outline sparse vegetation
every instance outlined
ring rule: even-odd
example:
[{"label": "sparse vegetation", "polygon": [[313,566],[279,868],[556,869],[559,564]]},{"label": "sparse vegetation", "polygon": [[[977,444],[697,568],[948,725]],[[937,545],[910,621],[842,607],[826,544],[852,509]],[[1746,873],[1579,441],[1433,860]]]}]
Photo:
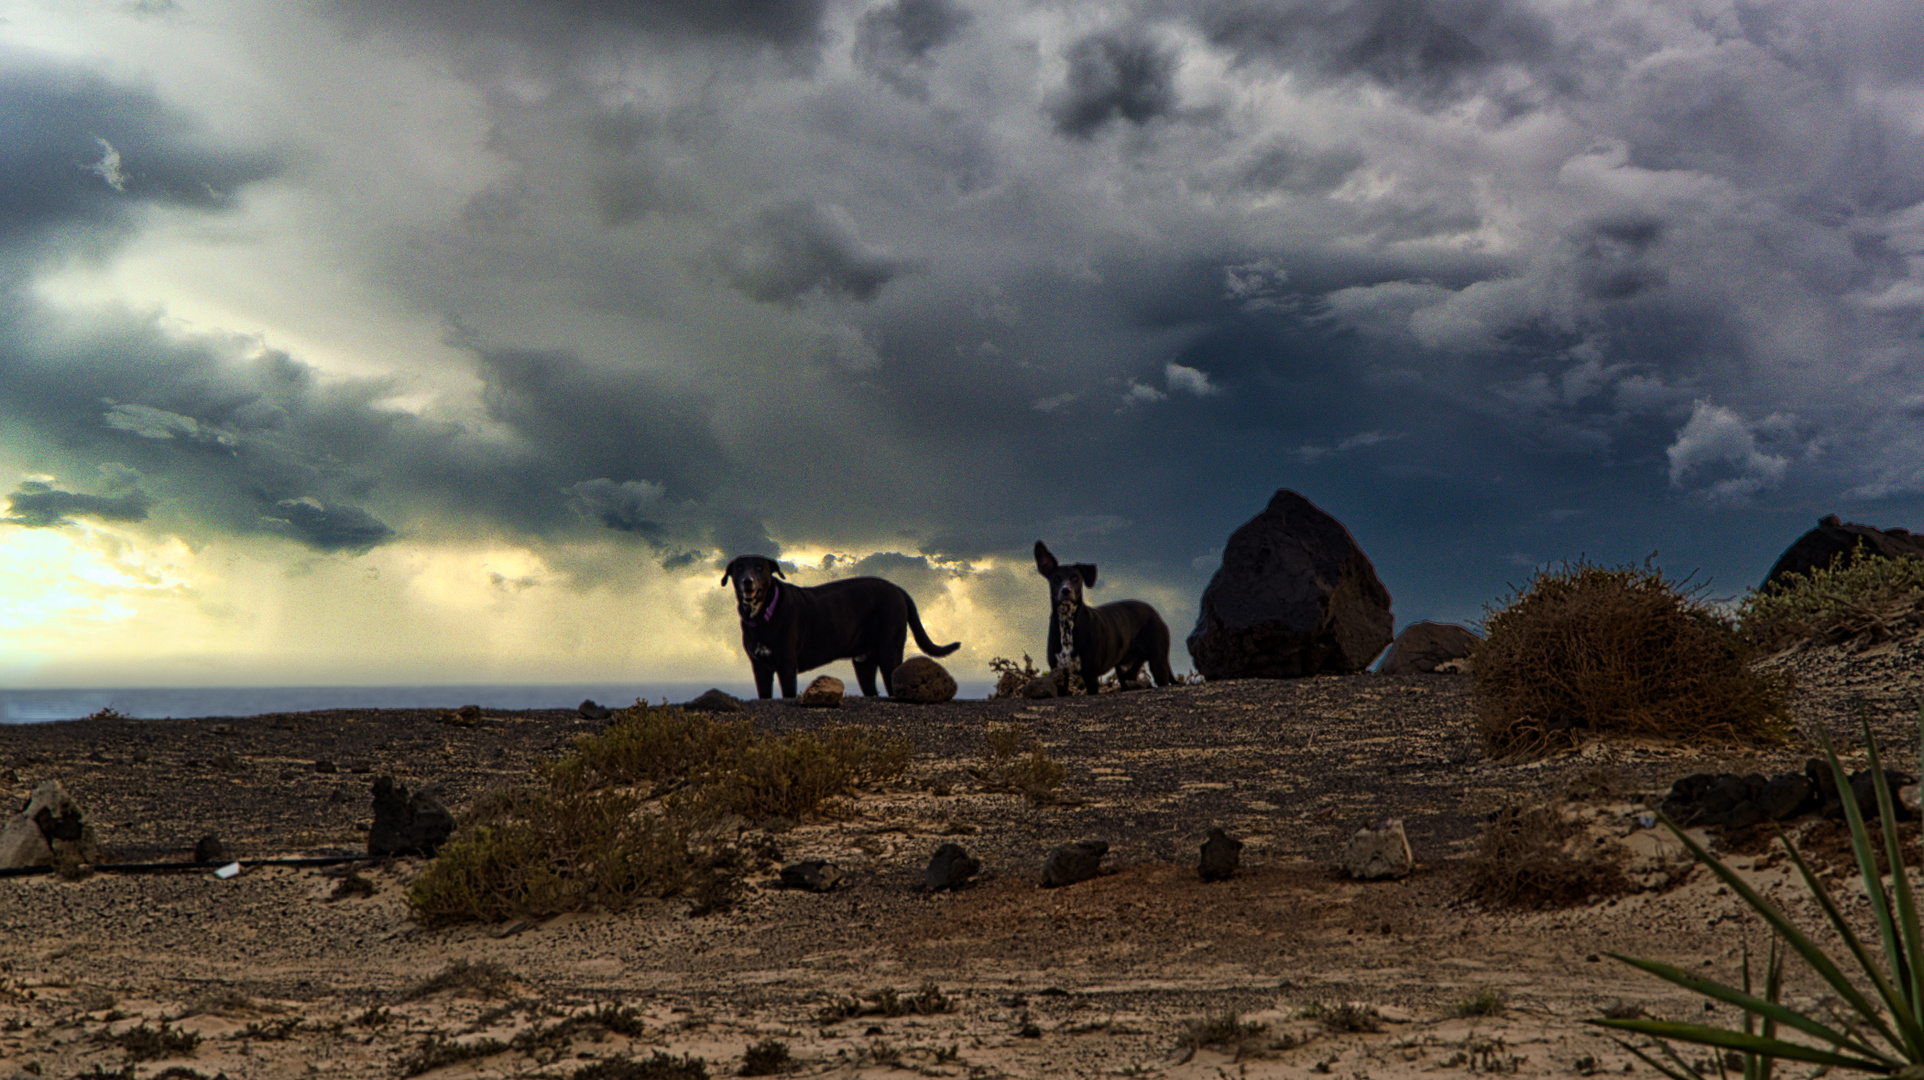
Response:
[{"label": "sparse vegetation", "polygon": [[109,1041],[127,1053],[130,1063],[174,1057],[190,1057],[196,1055],[202,1037],[197,1033],[171,1027],[164,1021],[156,1028],[144,1023],[109,1037]]},{"label": "sparse vegetation", "polygon": [[573,1080],[709,1080],[706,1059],[693,1055],[676,1056],[657,1050],[649,1058],[637,1060],[624,1057],[599,1060],[574,1072],[572,1076]]},{"label": "sparse vegetation", "polygon": [[1191,1050],[1210,1045],[1236,1045],[1247,1039],[1258,1037],[1268,1033],[1267,1024],[1243,1021],[1239,1011],[1231,1009],[1221,1013],[1187,1022],[1178,1038],[1179,1047]]},{"label": "sparse vegetation", "polygon": [[1338,1033],[1374,1033],[1382,1030],[1382,1018],[1373,1006],[1355,1002],[1341,1002],[1335,1003],[1318,1001],[1306,1004],[1300,1012],[1305,1018],[1312,1018],[1318,1021],[1328,1030]]},{"label": "sparse vegetation", "polygon": [[462,831],[410,888],[409,901],[423,921],[490,920],[595,908],[621,909],[643,898],[675,895],[695,881],[703,882],[701,907],[725,908],[728,892],[710,880],[721,862],[690,852],[691,839],[709,824],[731,814],[750,822],[808,817],[860,788],[895,779],[906,770],[913,747],[903,737],[851,727],[774,734],[756,733],[748,721],[717,720],[675,707],[638,705],[620,711],[601,733],[577,739],[568,753],[538,769],[544,786],[495,795],[472,809]]},{"label": "sparse vegetation", "polygon": [[1458,1016],[1469,1017],[1473,1016],[1484,1017],[1498,1015],[1503,1012],[1505,1005],[1504,995],[1501,990],[1493,987],[1485,987],[1469,998],[1455,1004],[1452,1011]]},{"label": "sparse vegetation", "polygon": [[1516,802],[1499,810],[1485,827],[1469,860],[1468,896],[1493,907],[1550,908],[1582,903],[1592,897],[1618,895],[1634,888],[1624,869],[1621,849],[1570,845],[1582,831],[1580,824],[1567,817],[1555,803]]},{"label": "sparse vegetation", "polygon": [[411,1001],[441,993],[451,993],[457,996],[477,998],[482,1000],[504,998],[510,993],[516,980],[511,971],[501,964],[492,961],[470,962],[466,957],[455,961],[441,971],[419,983],[402,995],[401,1000]]},{"label": "sparse vegetation", "polygon": [[990,696],[994,698],[1012,698],[1021,697],[1023,688],[1043,674],[1035,668],[1032,658],[1026,652],[1019,667],[1014,661],[1001,657],[992,658],[989,663],[990,670],[997,678],[996,686]]},{"label": "sparse vegetation", "polygon": [[1041,804],[1050,801],[1055,790],[1061,786],[1067,773],[1053,760],[1040,740],[1031,736],[1021,724],[990,724],[986,731],[986,742],[983,765],[973,772],[986,791],[1023,793],[1032,803]]},{"label": "sparse vegetation", "polygon": [[1760,651],[1774,652],[1803,641],[1838,642],[1861,639],[1873,642],[1885,640],[1924,623],[1924,560],[1890,559],[1865,553],[1861,541],[1852,552],[1838,554],[1828,567],[1815,569],[1808,575],[1787,576],[1746,594],[1740,602],[1736,617],[1742,634]]},{"label": "sparse vegetation", "polygon": [[1651,565],[1602,567],[1581,560],[1541,573],[1485,619],[1486,638],[1472,657],[1479,731],[1491,753],[1506,756],[1538,754],[1576,742],[1582,733],[1782,742],[1793,730],[1785,705],[1787,679],[1750,670],[1754,649],[1727,616],[1710,607],[1686,581],[1671,581]]},{"label": "sparse vegetation", "polygon": [[794,1064],[788,1044],[781,1039],[769,1038],[757,1042],[748,1047],[744,1054],[744,1061],[738,1073],[742,1076],[772,1076],[787,1072]]},{"label": "sparse vegetation", "polygon": [[818,1020],[826,1025],[848,1018],[868,1016],[898,1017],[908,1015],[933,1015],[951,1012],[956,1008],[953,999],[941,992],[937,984],[929,979],[913,994],[904,996],[890,986],[858,996],[848,995],[833,998],[818,1009]]}]

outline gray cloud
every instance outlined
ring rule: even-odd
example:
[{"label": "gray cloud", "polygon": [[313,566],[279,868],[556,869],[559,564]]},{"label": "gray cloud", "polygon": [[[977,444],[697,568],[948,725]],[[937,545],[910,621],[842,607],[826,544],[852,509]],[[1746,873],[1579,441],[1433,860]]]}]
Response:
[{"label": "gray cloud", "polygon": [[538,43],[546,47],[571,50],[587,48],[610,33],[633,33],[673,41],[695,38],[761,42],[807,56],[820,42],[825,0],[648,0],[640,3],[623,0],[334,0],[332,6],[355,27],[421,28],[468,37],[487,36]]},{"label": "gray cloud", "polygon": [[1074,42],[1065,52],[1068,68],[1064,86],[1052,94],[1045,106],[1059,133],[1071,138],[1087,139],[1116,118],[1141,126],[1177,111],[1174,79],[1180,57],[1137,28],[1097,32]]},{"label": "gray cloud", "polygon": [[57,489],[43,482],[27,480],[9,498],[9,513],[0,522],[28,527],[50,527],[62,525],[76,517],[92,517],[107,521],[138,522],[146,520],[154,500],[140,492],[110,496],[82,494]]},{"label": "gray cloud", "polygon": [[572,510],[609,528],[659,539],[664,527],[647,516],[655,505],[660,502],[665,490],[662,485],[647,481],[624,481],[618,483],[607,478],[599,478],[580,482],[563,489]]},{"label": "gray cloud", "polygon": [[915,264],[870,247],[858,237],[853,219],[841,207],[805,202],[790,202],[767,208],[746,225],[736,228],[709,253],[709,262],[726,283],[750,298],[771,303],[793,303],[811,294],[846,297],[863,301],[873,300],[886,284],[915,268]]},{"label": "gray cloud", "polygon": [[296,498],[279,500],[263,510],[262,520],[269,531],[280,532],[315,550],[328,553],[344,551],[361,555],[375,547],[395,539],[395,531],[362,509],[351,506],[329,505],[310,495]]},{"label": "gray cloud", "polygon": [[973,16],[953,0],[896,0],[863,16],[859,22],[851,54],[859,67],[877,76],[901,94],[919,100],[927,100],[929,90],[924,77],[936,50],[956,39],[967,28]]}]

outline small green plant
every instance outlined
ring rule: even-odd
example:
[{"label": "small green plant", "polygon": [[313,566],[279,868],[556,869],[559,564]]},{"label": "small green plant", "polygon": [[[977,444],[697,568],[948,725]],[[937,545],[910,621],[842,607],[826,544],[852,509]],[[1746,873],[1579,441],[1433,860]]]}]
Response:
[{"label": "small green plant", "polygon": [[491,1037],[464,1042],[457,1042],[435,1032],[424,1038],[412,1053],[404,1056],[399,1063],[402,1077],[414,1077],[445,1066],[501,1053],[511,1049],[507,1043]]},{"label": "small green plant", "polygon": [[1178,1038],[1179,1047],[1190,1050],[1213,1045],[1236,1045],[1247,1039],[1265,1035],[1268,1029],[1266,1024],[1242,1021],[1240,1012],[1233,1008],[1224,1012],[1187,1022]]},{"label": "small green plant", "polygon": [[784,1040],[769,1038],[757,1042],[748,1047],[744,1054],[744,1061],[737,1075],[746,1076],[772,1076],[787,1072],[794,1064],[788,1045]]},{"label": "small green plant", "polygon": [[1464,1017],[1484,1017],[1498,1015],[1504,1010],[1505,1004],[1502,990],[1487,986],[1469,998],[1455,1004],[1452,1010],[1456,1015]]},{"label": "small green plant", "polygon": [[1051,757],[1039,738],[1031,737],[1021,724],[991,724],[987,727],[984,760],[981,767],[972,771],[986,791],[1023,793],[1032,803],[1047,803],[1052,797],[1051,793],[1063,783],[1066,773]]},{"label": "small green plant", "polygon": [[649,1058],[638,1060],[623,1057],[599,1060],[573,1073],[572,1080],[709,1080],[706,1059],[693,1055],[676,1056],[657,1050]]},{"label": "small green plant", "polygon": [[1808,575],[1786,575],[1744,595],[1736,614],[1741,633],[1759,649],[1771,653],[1801,641],[1834,642],[1864,637],[1877,642],[1894,636],[1901,621],[1915,621],[1924,605],[1924,562],[1913,558],[1889,559],[1865,552],[1861,539],[1851,552],[1839,552],[1825,568],[1814,568]]},{"label": "small green plant", "polygon": [[1355,1002],[1332,1003],[1319,1001],[1308,1003],[1297,1011],[1299,1017],[1318,1020],[1328,1030],[1339,1033],[1368,1033],[1381,1031],[1382,1018],[1373,1006]]},{"label": "small green plant", "polygon": [[[1924,1073],[1924,928],[1894,827],[1881,830],[1883,852],[1877,850],[1856,799],[1842,799],[1854,855],[1875,924],[1875,940],[1867,946],[1798,848],[1780,834],[1781,844],[1849,956],[1841,961],[1831,956],[1769,900],[1665,816],[1660,819],[1680,841],[1826,983],[1840,1004],[1841,1017],[1800,1011],[1781,1003],[1781,963],[1774,940],[1762,997],[1756,995],[1746,954],[1742,986],[1731,986],[1661,962],[1611,954],[1616,959],[1710,999],[1736,1006],[1745,1013],[1743,1030],[1645,1018],[1598,1018],[1589,1022],[1658,1039],[1658,1055],[1638,1054],[1673,1080],[1698,1080],[1705,1070],[1684,1063],[1668,1043],[1694,1044],[1740,1055],[1746,1080],[1768,1080],[1778,1059],[1910,1079]],[[1865,740],[1880,821],[1896,821],[1891,788],[1867,722]],[[1846,792],[1850,779],[1827,736],[1820,739],[1833,776]],[[1877,862],[1881,853],[1891,869],[1889,896]],[[1777,1036],[1781,1028],[1795,1029],[1811,1041],[1791,1041]],[[1924,706],[1919,709],[1920,745],[1924,745]]]},{"label": "small green plant", "polygon": [[1575,743],[1581,735],[1645,735],[1690,739],[1725,738],[1775,743],[1785,741],[1794,730],[1786,708],[1787,677],[1754,672],[1749,665],[1755,651],[1729,618],[1701,599],[1701,588],[1668,579],[1652,565],[1604,567],[1580,560],[1542,573],[1485,618],[1485,637],[1472,656],[1478,731],[1491,753],[1503,756],[1535,755]]}]

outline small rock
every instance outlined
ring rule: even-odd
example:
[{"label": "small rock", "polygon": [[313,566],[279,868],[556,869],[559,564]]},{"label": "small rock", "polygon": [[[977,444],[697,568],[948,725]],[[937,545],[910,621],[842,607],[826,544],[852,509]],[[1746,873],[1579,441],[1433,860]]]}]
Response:
[{"label": "small rock", "polygon": [[228,862],[226,850],[216,834],[207,834],[197,841],[194,851],[194,862],[201,864],[216,864]]},{"label": "small rock", "polygon": [[848,878],[840,868],[824,860],[812,859],[782,867],[780,871],[780,881],[783,887],[821,893],[832,891],[846,884]]},{"label": "small rock", "polygon": [[845,687],[841,680],[832,676],[823,675],[817,678],[808,685],[798,697],[798,704],[804,707],[815,708],[835,708],[841,705]]},{"label": "small rock", "polygon": [[1390,819],[1373,828],[1360,829],[1351,840],[1342,860],[1343,867],[1352,877],[1362,880],[1377,880],[1407,876],[1414,868],[1414,860],[1401,819]]},{"label": "small rock", "polygon": [[24,809],[0,826],[0,869],[47,865],[67,862],[90,863],[96,861],[97,853],[94,832],[81,808],[58,781],[46,780],[34,789]]},{"label": "small rock", "polygon": [[682,706],[685,710],[713,712],[732,712],[741,711],[742,705],[740,700],[718,689],[712,688]]},{"label": "small rock", "polygon": [[942,845],[937,849],[927,867],[925,876],[927,887],[931,892],[959,888],[968,882],[980,869],[980,861],[972,856],[959,844],[951,842]]},{"label": "small rock", "polygon": [[1043,867],[1042,884],[1045,889],[1075,884],[1096,877],[1100,870],[1100,861],[1110,848],[1106,842],[1098,840],[1086,840],[1056,847],[1050,852]]},{"label": "small rock", "polygon": [[317,773],[330,774],[338,773],[338,767],[332,760],[322,759],[314,762],[312,766],[312,770]]},{"label": "small rock", "polygon": [[1034,699],[1053,698],[1059,695],[1058,682],[1054,671],[1036,677],[1024,685],[1021,691],[1021,696],[1028,699]]},{"label": "small rock", "polygon": [[587,699],[582,701],[578,707],[578,715],[584,719],[597,721],[606,720],[613,714],[611,710],[598,704],[593,699]]},{"label": "small rock", "polygon": [[466,704],[455,710],[456,715],[467,721],[479,721],[482,711],[478,704]]},{"label": "small rock", "polygon": [[1792,818],[1815,805],[1814,792],[1808,777],[1801,773],[1790,773],[1772,778],[1755,801],[1769,819],[1780,821]]},{"label": "small rock", "polygon": [[894,700],[913,703],[930,704],[951,701],[955,696],[958,687],[952,676],[935,660],[925,656],[907,658],[890,676],[891,696]]},{"label": "small rock", "polygon": [[1212,827],[1208,832],[1207,837],[1201,848],[1199,873],[1203,881],[1220,881],[1231,877],[1238,870],[1243,843],[1231,837],[1221,827]]},{"label": "small rock", "polygon": [[368,834],[368,853],[374,856],[421,855],[432,858],[454,830],[454,818],[432,793],[425,789],[410,796],[407,787],[398,784],[389,776],[381,776],[372,784],[374,819]]}]

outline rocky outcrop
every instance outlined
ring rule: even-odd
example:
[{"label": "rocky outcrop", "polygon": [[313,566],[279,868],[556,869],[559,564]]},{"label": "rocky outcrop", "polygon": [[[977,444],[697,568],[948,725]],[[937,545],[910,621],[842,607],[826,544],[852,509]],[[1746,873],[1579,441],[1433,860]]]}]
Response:
[{"label": "rocky outcrop", "polygon": [[1322,673],[1352,673],[1363,670],[1392,641],[1391,597],[1346,527],[1296,492],[1278,490],[1265,509],[1230,535],[1219,567],[1202,596],[1197,624],[1188,639],[1188,649],[1198,671],[1207,679],[1303,677]]},{"label": "rocky outcrop", "polygon": [[1856,523],[1844,523],[1834,514],[1821,519],[1816,527],[1799,537],[1779,558],[1765,577],[1763,584],[1767,585],[1785,574],[1809,574],[1812,569],[1827,568],[1834,557],[1840,554],[1848,555],[1861,543],[1864,554],[1889,558],[1906,557],[1924,559],[1924,535],[1915,535],[1902,528],[1883,529]]},{"label": "rocky outcrop", "polygon": [[813,680],[798,696],[798,705],[809,708],[838,708],[842,703],[845,687],[843,682],[836,677],[824,675]]},{"label": "rocky outcrop", "polygon": [[1404,877],[1414,870],[1413,854],[1401,819],[1390,819],[1373,828],[1360,829],[1352,838],[1343,856],[1342,866],[1351,877],[1362,880],[1377,880]]},{"label": "rocky outcrop", "polygon": [[922,704],[934,704],[952,700],[958,690],[954,678],[936,661],[923,655],[906,659],[890,676],[891,696],[894,700]]},{"label": "rocky outcrop", "polygon": [[785,888],[819,893],[833,891],[847,884],[846,874],[835,864],[819,859],[810,859],[782,867],[779,872],[779,882]]},{"label": "rocky outcrop", "polygon": [[0,824],[0,870],[37,866],[93,863],[97,857],[97,845],[93,829],[79,805],[57,780],[46,780],[36,786],[23,810]]},{"label": "rocky outcrop", "polygon": [[455,824],[453,816],[433,793],[425,789],[410,795],[406,786],[398,784],[389,776],[380,776],[372,784],[374,820],[369,830],[367,849],[370,856],[420,855],[432,858],[452,834]]},{"label": "rocky outcrop", "polygon": [[[1461,625],[1420,621],[1407,627],[1395,638],[1378,669],[1379,673],[1389,675],[1404,675],[1420,673],[1454,673],[1461,670],[1461,665],[1454,662],[1465,660],[1482,640],[1479,635]],[[1439,666],[1449,664],[1447,671]]]},{"label": "rocky outcrop", "polygon": [[[1844,800],[1828,763],[1814,757],[1806,761],[1804,772],[1767,777],[1761,774],[1707,773],[1690,774],[1675,781],[1659,807],[1664,814],[1679,825],[1729,829],[1740,829],[1775,821],[1787,821],[1811,812],[1831,820],[1845,817]],[[1867,821],[1879,817],[1871,771],[1860,770],[1848,776],[1851,797]],[[1887,779],[1893,793],[1916,783],[1916,778],[1896,770],[1887,770]],[[1910,816],[1909,809],[1900,800],[1893,808],[1900,820]]]}]

